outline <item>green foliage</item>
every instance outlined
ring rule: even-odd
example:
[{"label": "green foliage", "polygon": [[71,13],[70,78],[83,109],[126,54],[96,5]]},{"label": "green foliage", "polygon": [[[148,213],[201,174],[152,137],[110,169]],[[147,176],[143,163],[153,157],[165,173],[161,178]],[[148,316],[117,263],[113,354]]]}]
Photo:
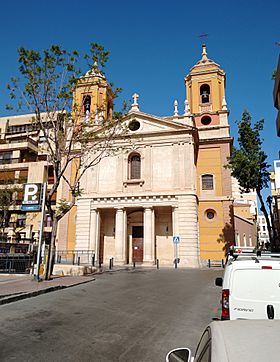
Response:
[{"label": "green foliage", "polygon": [[262,149],[262,141],[260,133],[263,129],[263,119],[252,124],[251,116],[248,111],[243,111],[242,120],[237,123],[239,134],[238,140],[239,148],[233,147],[232,155],[228,159],[229,163],[228,166],[231,170],[232,175],[237,179],[243,192],[249,192],[250,189],[261,190],[268,187],[269,179],[269,173],[268,168],[271,166],[266,162],[267,156]]},{"label": "green foliage", "polygon": [[69,201],[68,201],[65,199],[61,199],[57,201],[57,206],[56,208],[58,216],[60,214],[64,214],[70,210],[70,205]]},{"label": "green foliage", "polygon": [[[122,121],[123,113],[118,113],[118,119],[111,120],[105,105],[99,105],[96,114],[84,115],[81,104],[73,98],[73,92],[80,82],[83,74],[78,65],[82,60],[91,70],[87,74],[102,73],[110,52],[105,51],[103,46],[92,42],[88,53],[81,57],[76,50],[70,52],[55,44],[41,52],[24,48],[18,49],[20,78],[13,77],[7,87],[9,91],[11,100],[17,110],[22,110],[22,106],[34,115],[33,122],[37,131],[44,135],[44,144],[41,144],[41,152],[48,155],[48,163],[52,166],[54,181],[46,196],[46,206],[54,225],[72,208],[77,197],[81,195],[78,185],[81,178],[87,169],[94,166],[110,153],[114,147],[114,141],[122,132]],[[58,188],[62,181],[69,187],[69,200],[62,199],[58,201],[55,208],[52,201],[55,197]],[[53,254],[57,230],[53,225],[51,247]],[[121,90],[117,87],[115,91],[109,90],[112,99],[110,100],[111,110],[113,100]],[[74,173],[69,177],[68,169],[76,164]],[[12,105],[8,105],[6,109],[12,109]]]}]

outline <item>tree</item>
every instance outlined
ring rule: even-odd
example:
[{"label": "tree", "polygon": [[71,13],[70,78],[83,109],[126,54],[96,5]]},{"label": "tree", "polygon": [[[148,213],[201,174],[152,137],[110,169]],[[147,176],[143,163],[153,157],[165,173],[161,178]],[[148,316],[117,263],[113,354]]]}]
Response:
[{"label": "tree", "polygon": [[[82,73],[77,64],[80,60],[85,60],[90,74],[103,74],[103,69],[108,58],[109,54],[101,45],[92,42],[89,53],[80,58],[77,51],[68,52],[57,45],[52,46],[44,51],[40,52],[23,48],[19,48],[19,71],[21,78],[13,78],[9,87],[11,100],[16,100],[17,109],[27,108],[35,116],[31,119],[34,127],[44,134],[45,144],[41,152],[47,154],[49,164],[53,167],[54,183],[46,195],[46,207],[52,221],[52,230],[49,265],[53,265],[55,254],[55,247],[58,223],[61,218],[69,212],[74,205],[77,197],[81,194],[79,183],[86,170],[98,164],[102,158],[116,151],[114,147],[114,140],[126,131],[122,122],[123,112],[115,113],[113,117],[107,116],[99,117],[98,122],[92,122],[96,115],[89,114],[85,117],[81,112],[81,105],[73,103],[73,91],[80,81]],[[52,199],[63,181],[68,185],[71,196],[70,200],[57,200],[57,208],[52,207]],[[67,177],[67,169],[74,166],[74,175]],[[50,277],[52,270],[47,266],[46,280]],[[103,114],[104,105],[99,105],[98,113]],[[120,89],[115,89],[112,93],[114,99]]]},{"label": "tree", "polygon": [[270,179],[270,174],[268,170],[270,166],[266,161],[267,157],[262,148],[261,130],[262,132],[264,120],[257,121],[253,124],[251,116],[248,111],[244,111],[242,115],[242,120],[237,122],[239,135],[238,140],[239,148],[233,147],[232,155],[228,159],[229,162],[227,166],[231,169],[231,173],[238,181],[242,192],[248,192],[253,189],[256,190],[257,195],[261,205],[260,209],[264,214],[267,224],[269,233],[270,243],[273,251],[274,242],[270,219],[261,193],[263,189],[268,187]]}]

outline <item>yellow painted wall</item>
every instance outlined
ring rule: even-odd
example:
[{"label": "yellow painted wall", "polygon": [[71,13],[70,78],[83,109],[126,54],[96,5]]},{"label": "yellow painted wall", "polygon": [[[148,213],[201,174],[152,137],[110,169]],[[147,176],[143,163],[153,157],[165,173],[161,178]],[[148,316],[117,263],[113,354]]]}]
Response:
[{"label": "yellow painted wall", "polygon": [[90,95],[91,99],[91,110],[92,116],[94,119],[97,108],[100,110],[101,107],[104,112],[105,118],[107,117],[107,112],[109,112],[109,117],[113,116],[112,115],[112,109],[108,109],[108,101],[112,105],[113,94],[111,89],[106,80],[94,77],[89,78],[85,78],[80,81],[77,86],[73,95],[73,108],[77,118],[84,115],[83,112],[83,97],[86,95]]},{"label": "yellow painted wall", "polygon": [[[67,250],[73,250],[75,249],[76,229],[76,219],[77,207],[75,206],[69,211],[68,216],[68,223],[67,246]],[[73,184],[76,171],[79,161],[76,159],[74,159],[71,164],[71,176],[70,180],[71,184]],[[69,194],[69,201],[71,197],[70,191]]]},{"label": "yellow painted wall", "polygon": [[215,192],[212,194],[218,195],[222,195],[222,167],[221,160],[220,147],[213,147],[209,148],[199,148],[197,167],[197,186],[198,196],[201,197],[201,175],[206,174],[213,174],[214,178]]},{"label": "yellow painted wall", "polygon": [[240,204],[238,205],[234,205],[234,214],[247,219],[252,219],[253,217],[253,216],[250,211],[250,205],[244,204],[245,205]]},{"label": "yellow painted wall", "polygon": [[[221,201],[214,202],[210,201],[208,202],[199,202],[199,221],[200,243],[200,247],[201,259],[208,260],[208,259],[215,260],[220,260],[225,258],[224,250],[224,243],[218,240],[220,234],[222,234],[225,223],[224,222],[223,205]],[[210,209],[215,210],[215,216],[213,220],[209,220],[206,216],[206,211]]]},{"label": "yellow painted wall", "polygon": [[203,77],[195,74],[190,73],[186,79],[186,88],[187,98],[189,102],[191,112],[195,114],[200,113],[200,88],[202,84],[209,84],[210,88],[210,95],[211,97],[210,102],[212,105],[212,112],[220,111],[222,108],[222,101],[225,94],[224,87],[225,87],[224,80],[224,76],[221,72],[218,67],[213,72],[213,68],[207,69],[208,68],[203,69]]},{"label": "yellow painted wall", "polygon": [[[220,233],[222,234],[225,222],[223,203],[221,196],[223,196],[222,181],[222,172],[221,151],[220,147],[209,146],[209,148],[200,148],[198,153],[197,174],[197,184],[198,196],[200,200],[199,205],[199,225],[201,258],[205,260],[211,259],[212,260],[220,260],[224,258],[224,243],[218,241]],[[201,191],[201,175],[210,173],[214,175],[214,191]],[[214,219],[210,220],[206,217],[206,210],[215,210],[215,215]]]}]

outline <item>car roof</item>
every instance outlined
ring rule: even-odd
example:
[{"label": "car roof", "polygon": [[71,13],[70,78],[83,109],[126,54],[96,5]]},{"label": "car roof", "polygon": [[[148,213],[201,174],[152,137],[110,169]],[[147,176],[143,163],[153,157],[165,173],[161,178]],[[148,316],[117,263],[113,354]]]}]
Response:
[{"label": "car roof", "polygon": [[262,264],[269,265],[280,266],[280,260],[279,258],[275,258],[263,256],[262,257],[248,256],[240,256],[239,258],[235,259],[229,259],[227,265],[227,266],[232,265],[236,267],[240,265],[243,267],[247,265],[250,266],[255,265],[257,268],[258,264],[264,265]]},{"label": "car roof", "polygon": [[280,320],[234,320],[230,321],[215,321],[210,324],[212,343],[212,360],[215,361],[235,362],[246,361],[251,361],[258,362],[262,361],[278,362],[280,353]]}]

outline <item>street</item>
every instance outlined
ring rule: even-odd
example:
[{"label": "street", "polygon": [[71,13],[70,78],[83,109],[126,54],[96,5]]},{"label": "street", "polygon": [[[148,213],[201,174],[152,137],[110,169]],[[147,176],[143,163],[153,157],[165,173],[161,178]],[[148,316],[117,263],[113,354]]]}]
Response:
[{"label": "street", "polygon": [[118,271],[96,275],[96,280],[89,283],[1,306],[0,361],[86,361],[103,362],[107,361],[154,362],[165,361],[165,355],[171,348],[186,346],[194,348],[204,328],[217,314],[220,289],[214,285],[215,278],[222,275],[223,269],[206,269],[138,269],[129,271]]}]

